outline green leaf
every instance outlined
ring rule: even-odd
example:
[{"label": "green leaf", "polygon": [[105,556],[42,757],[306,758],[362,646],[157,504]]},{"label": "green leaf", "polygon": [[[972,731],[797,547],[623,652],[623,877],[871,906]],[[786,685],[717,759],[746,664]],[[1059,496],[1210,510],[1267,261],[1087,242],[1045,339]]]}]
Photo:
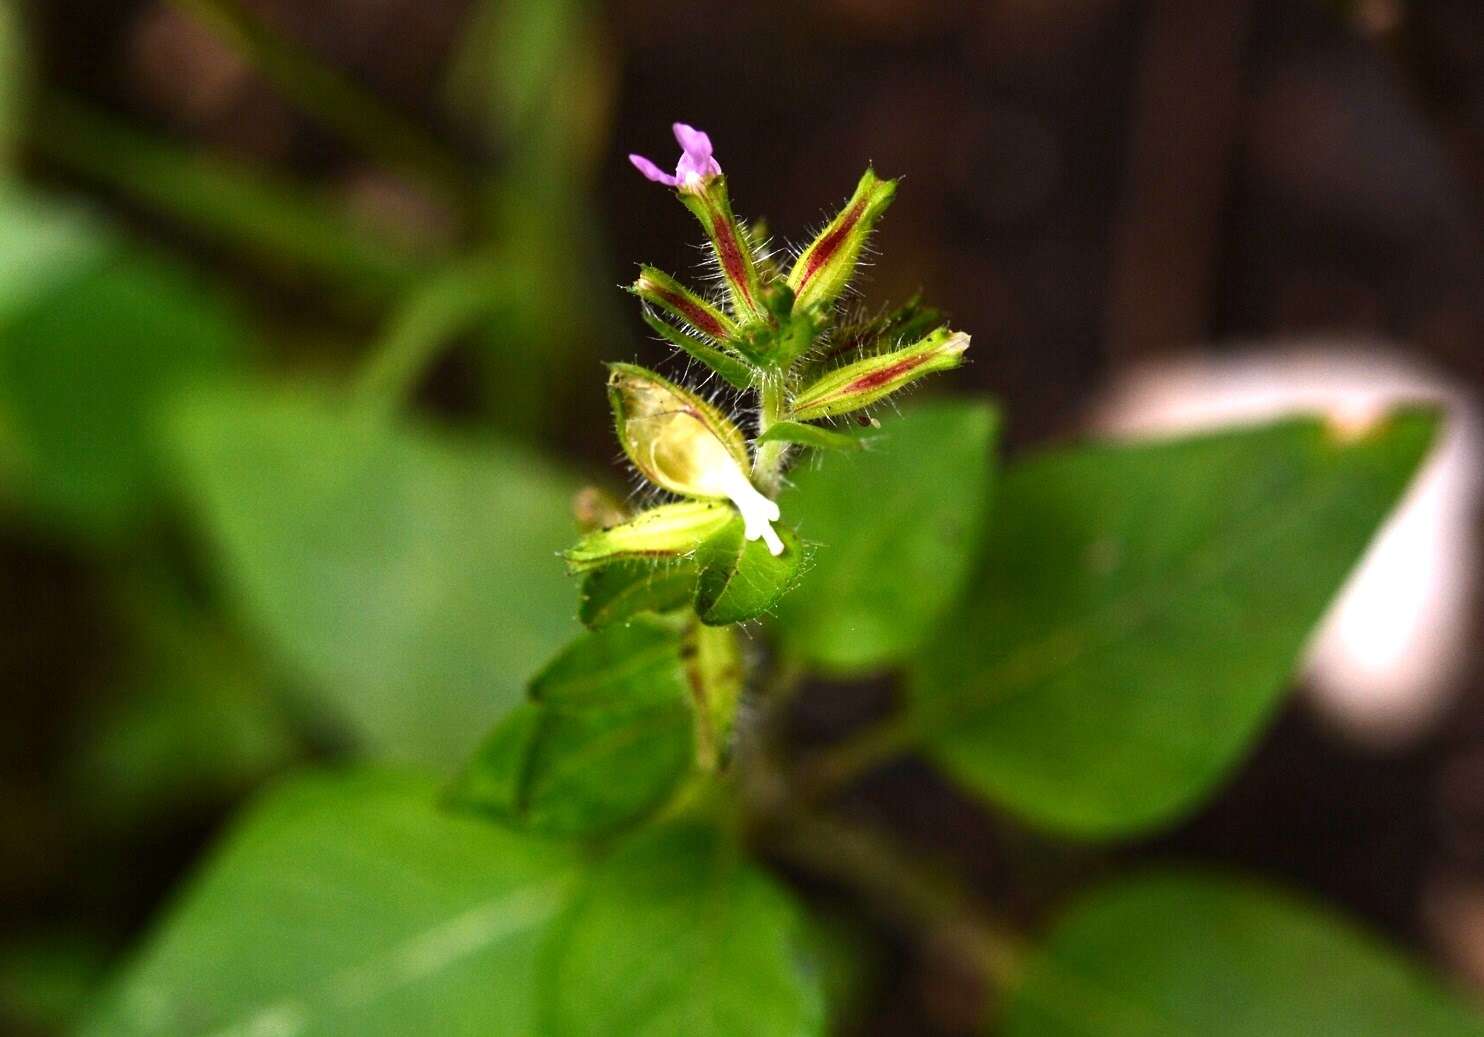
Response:
[{"label": "green leaf", "polygon": [[578,629],[572,618],[571,588],[555,555],[569,538],[567,508],[575,483],[539,459],[509,446],[462,448],[418,428],[381,421],[306,393],[260,394],[243,391],[206,393],[185,401],[172,417],[173,451],[197,519],[246,618],[267,643],[303,675],[320,703],[378,754],[421,759],[446,768],[465,758],[498,716],[518,700],[524,678]]},{"label": "green leaf", "polygon": [[1124,881],[1084,899],[1058,924],[1010,1004],[1002,1031],[1009,1037],[1353,1037],[1461,1037],[1484,1034],[1484,1023],[1460,1004],[1453,1002],[1418,968],[1351,924],[1299,901],[1247,883],[1212,877],[1166,874]]},{"label": "green leaf", "polygon": [[800,909],[786,892],[745,858],[740,847],[715,830],[697,823],[678,823],[640,833],[600,865],[557,926],[542,964],[541,987],[547,1025],[554,1037],[622,1034],[638,1037],[799,1037],[824,1033],[823,1000],[818,977],[804,974],[797,959],[803,932]]},{"label": "green leaf", "polygon": [[774,424],[755,441],[759,444],[774,442],[794,443],[820,449],[854,451],[864,449],[867,443],[866,437],[877,435],[877,427],[873,425],[859,430],[852,428],[846,431],[790,421],[782,421]]},{"label": "green leaf", "polygon": [[687,606],[693,601],[696,591],[697,571],[694,565],[687,563],[656,564],[642,560],[616,563],[588,574],[582,584],[579,618],[589,628],[596,629],[627,620],[644,612],[663,613]]},{"label": "green leaf", "polygon": [[580,636],[531,682],[531,703],[504,717],[460,777],[453,796],[458,804],[538,832],[567,836],[604,833],[636,819],[662,803],[690,769],[694,760],[696,739],[687,666],[680,623],[643,619]]},{"label": "green leaf", "polygon": [[245,354],[246,337],[233,316],[179,269],[128,249],[76,211],[6,192],[0,195],[0,425],[6,427],[12,491],[27,511],[70,532],[109,538],[141,520],[153,500],[157,473],[152,434],[157,407],[183,386],[219,377]]},{"label": "green leaf", "polygon": [[239,822],[127,970],[84,1032],[85,1037],[127,1037],[285,1033],[398,1037],[420,1033],[473,1037],[534,1032],[533,980],[539,944],[569,892],[577,865],[568,851],[437,809],[433,782],[377,773],[306,777],[271,794]]},{"label": "green leaf", "polygon": [[763,540],[745,541],[743,522],[738,518],[706,541],[695,553],[700,572],[695,608],[704,623],[719,626],[746,621],[770,612],[797,582],[805,557],[805,551],[796,534],[781,524],[776,529],[785,549],[781,555],[774,557]]},{"label": "green leaf", "polygon": [[503,718],[460,779],[453,794],[456,805],[486,813],[515,826],[556,837],[604,834],[631,822],[662,804],[693,765],[695,739],[691,710],[682,699],[667,703],[634,708],[561,709],[534,703],[523,705]]},{"label": "green leaf", "polygon": [[642,315],[645,322],[668,342],[711,369],[734,388],[745,391],[753,386],[755,379],[753,370],[748,364],[677,329],[645,310]]},{"label": "green leaf", "polygon": [[1005,479],[985,565],[964,609],[921,656],[912,684],[917,728],[937,760],[960,780],[1039,825],[1086,837],[1109,837],[1147,828],[1191,808],[1224,776],[1258,732],[1290,678],[1307,636],[1412,477],[1434,434],[1434,414],[1402,412],[1356,441],[1343,440],[1317,421],[1297,420],[1175,441],[1093,446],[1056,452],[1018,465]]},{"label": "green leaf", "polygon": [[679,623],[646,617],[629,623],[582,635],[554,659],[532,680],[530,691],[533,700],[568,709],[661,705],[686,698],[687,686],[681,655],[682,632]]},{"label": "green leaf", "polygon": [[983,542],[989,501],[997,418],[985,404],[944,402],[915,407],[899,420],[887,423],[871,449],[862,454],[825,457],[817,467],[804,467],[793,475],[795,485],[780,501],[784,516],[818,546],[799,588],[779,603],[777,630],[789,654],[830,671],[849,673],[881,668],[903,660],[922,644],[951,602],[962,593]]}]

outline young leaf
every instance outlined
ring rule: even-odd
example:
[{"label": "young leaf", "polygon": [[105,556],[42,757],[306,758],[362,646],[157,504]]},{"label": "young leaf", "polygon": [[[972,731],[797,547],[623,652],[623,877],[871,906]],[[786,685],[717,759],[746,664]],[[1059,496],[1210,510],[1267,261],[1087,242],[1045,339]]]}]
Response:
[{"label": "young leaf", "polygon": [[793,443],[819,449],[853,451],[864,449],[868,437],[878,434],[878,428],[873,425],[859,431],[852,429],[845,431],[791,421],[781,421],[769,427],[765,433],[757,437],[756,443],[760,445],[771,442]]},{"label": "young leaf", "polygon": [[520,1034],[535,1032],[534,976],[538,947],[549,924],[565,901],[578,864],[571,852],[437,809],[434,783],[399,776],[359,773],[303,778],[271,794],[241,819],[81,1031],[84,1037],[140,1037],[219,1033],[357,1034],[366,1037],[403,1037],[408,1034]]},{"label": "young leaf", "polygon": [[718,626],[747,621],[769,612],[796,582],[804,559],[803,547],[791,529],[778,527],[785,551],[775,557],[762,540],[745,540],[741,521],[723,528],[698,549],[695,559],[700,571],[695,609],[704,623]]},{"label": "young leaf", "polygon": [[819,545],[812,554],[810,571],[795,591],[779,602],[777,630],[789,655],[835,672],[859,672],[900,662],[918,648],[949,605],[962,592],[980,550],[986,528],[997,420],[987,405],[948,402],[912,407],[901,419],[884,424],[870,452],[825,457],[817,467],[803,466],[792,475],[796,485],[781,498],[783,513]]},{"label": "young leaf", "polygon": [[695,741],[692,712],[678,696],[673,701],[638,707],[558,708],[539,703],[524,704],[502,718],[458,781],[451,797],[456,805],[492,815],[506,823],[538,833],[559,836],[587,836],[611,831],[635,820],[663,802],[692,766]]},{"label": "young leaf", "polygon": [[1149,828],[1190,808],[1222,778],[1257,734],[1290,678],[1308,635],[1410,480],[1434,435],[1436,415],[1407,410],[1354,440],[1316,421],[1298,420],[1174,441],[1094,446],[1057,452],[1020,464],[1005,478],[984,567],[962,611],[919,658],[912,683],[916,725],[937,760],[964,783],[1040,825],[1083,837],[1109,837]]},{"label": "young leaf", "polygon": [[1343,920],[1289,897],[1232,879],[1175,873],[1125,880],[1080,901],[1054,929],[1019,990],[1013,993],[1001,1031],[1008,1037],[1156,1037],[1195,1034],[1212,1037],[1464,1037],[1484,1035],[1484,1024],[1467,1008],[1450,998],[1415,965]]},{"label": "young leaf", "polygon": [[169,428],[182,483],[226,583],[255,632],[301,675],[316,704],[344,723],[374,752],[448,767],[466,756],[497,716],[517,700],[532,664],[557,648],[578,628],[572,618],[571,587],[553,556],[571,537],[567,509],[575,483],[540,459],[510,446],[478,451],[461,448],[414,427],[370,419],[309,394],[256,394],[243,391],[203,394],[182,402]]},{"label": "young leaf", "polygon": [[658,564],[643,560],[616,563],[589,573],[583,580],[578,618],[590,629],[598,629],[627,620],[644,612],[664,613],[687,606],[695,599],[697,568],[689,562]]},{"label": "young leaf", "polygon": [[541,989],[545,1020],[553,1037],[635,1034],[645,1037],[799,1037],[824,1033],[823,998],[817,976],[803,974],[797,957],[803,930],[800,909],[784,890],[745,858],[742,849],[717,830],[687,821],[642,832],[603,861],[557,925],[542,964]]}]

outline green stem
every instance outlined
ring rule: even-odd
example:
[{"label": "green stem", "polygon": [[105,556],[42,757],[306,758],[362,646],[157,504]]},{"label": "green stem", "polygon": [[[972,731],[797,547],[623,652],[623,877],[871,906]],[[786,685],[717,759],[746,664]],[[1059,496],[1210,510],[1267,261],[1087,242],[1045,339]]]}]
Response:
[{"label": "green stem", "polygon": [[400,293],[413,282],[424,259],[335,215],[332,205],[300,188],[229,163],[162,142],[68,98],[55,96],[42,99],[31,123],[32,143],[40,155],[64,168],[119,192],[133,202],[158,210],[205,237],[219,239],[282,267],[293,277],[314,276],[331,280],[350,294],[380,298]]},{"label": "green stem", "polygon": [[450,266],[415,289],[390,319],[355,382],[354,393],[367,406],[388,410],[407,398],[437,354],[451,339],[475,325],[508,299],[507,281],[488,259],[478,258]]},{"label": "green stem", "polygon": [[298,46],[271,30],[237,0],[169,0],[175,7],[215,30],[299,108],[388,167],[431,183],[450,194],[461,209],[467,211],[477,196],[462,162],[422,128],[398,116],[372,96]]},{"label": "green stem", "polygon": [[[764,492],[775,497],[781,484],[782,470],[790,444],[780,442],[768,442],[757,449],[754,461],[754,480]],[[785,405],[784,385],[780,376],[766,375],[760,390],[760,405],[757,428],[757,433],[760,437],[782,418]]]}]

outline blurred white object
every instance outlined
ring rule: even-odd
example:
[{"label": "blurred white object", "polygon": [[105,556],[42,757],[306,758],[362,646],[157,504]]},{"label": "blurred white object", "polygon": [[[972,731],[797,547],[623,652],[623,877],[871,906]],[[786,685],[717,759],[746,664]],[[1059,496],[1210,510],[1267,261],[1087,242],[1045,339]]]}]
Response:
[{"label": "blurred white object", "polygon": [[1301,351],[1265,352],[1257,350],[1222,357],[1176,360],[1137,371],[1116,384],[1094,411],[1092,425],[1097,431],[1119,437],[1158,435],[1257,421],[1305,411],[1324,414],[1340,426],[1359,431],[1397,404],[1424,401],[1442,404],[1448,417],[1431,457],[1332,608],[1310,646],[1306,671],[1320,708],[1352,735],[1376,744],[1395,744],[1423,734],[1455,693],[1468,648],[1477,564],[1476,524],[1484,463],[1484,433],[1477,408],[1460,387],[1374,343],[1307,344]]}]

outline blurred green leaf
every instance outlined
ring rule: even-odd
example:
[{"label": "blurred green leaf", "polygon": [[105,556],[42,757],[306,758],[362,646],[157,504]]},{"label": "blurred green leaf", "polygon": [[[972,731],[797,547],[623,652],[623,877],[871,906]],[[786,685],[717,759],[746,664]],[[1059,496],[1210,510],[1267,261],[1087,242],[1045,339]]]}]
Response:
[{"label": "blurred green leaf", "polygon": [[498,716],[517,701],[524,678],[575,632],[573,591],[556,554],[572,537],[567,509],[575,483],[541,459],[506,445],[474,450],[308,393],[207,392],[182,402],[171,425],[175,455],[194,511],[247,618],[268,644],[299,669],[335,715],[376,753],[420,759],[448,769],[464,759]]},{"label": "blurred green leaf", "polygon": [[531,682],[531,702],[504,717],[460,777],[453,795],[458,803],[531,830],[558,835],[582,835],[608,831],[629,822],[660,804],[688,772],[694,760],[695,732],[680,623],[643,619],[580,636]]},{"label": "blurred green leaf", "polygon": [[61,1032],[72,1025],[86,1008],[104,970],[107,949],[96,940],[74,933],[51,932],[10,940],[0,948],[0,1032],[19,1034]]},{"label": "blurred green leaf", "polygon": [[771,611],[796,583],[805,559],[805,551],[797,536],[788,527],[780,525],[775,529],[785,548],[781,555],[774,557],[762,540],[745,541],[743,521],[737,518],[701,545],[694,557],[700,570],[695,607],[703,622],[717,627],[754,619]]},{"label": "blurred green leaf", "polygon": [[554,1037],[624,1034],[639,1037],[796,1037],[825,1032],[819,977],[803,974],[798,957],[803,937],[802,913],[786,892],[746,859],[741,848],[717,830],[689,821],[642,832],[596,867],[591,879],[554,930],[550,949],[543,958],[541,981],[546,1023]]},{"label": "blurred green leaf", "polygon": [[1038,824],[1085,837],[1109,837],[1149,827],[1191,807],[1220,780],[1254,738],[1289,680],[1306,638],[1412,477],[1434,434],[1433,414],[1404,411],[1358,440],[1345,441],[1317,421],[1302,420],[1165,442],[1091,446],[1052,453],[1016,466],[1003,482],[985,566],[966,605],[920,658],[913,681],[916,726],[934,757],[960,780]]},{"label": "blurred green leaf", "polygon": [[582,585],[579,618],[588,627],[597,629],[626,620],[646,611],[664,613],[689,605],[695,598],[697,575],[695,567],[687,563],[657,564],[640,560],[615,563],[587,574]]},{"label": "blurred green leaf", "polygon": [[240,820],[120,979],[83,1033],[89,1037],[239,1033],[407,1037],[410,1033],[468,1036],[533,1032],[533,978],[539,943],[567,894],[576,866],[568,852],[476,820],[449,815],[435,807],[436,786],[422,779],[369,772],[304,777],[272,793]]},{"label": "blurred green leaf", "polygon": [[777,629],[788,653],[831,671],[863,671],[899,662],[920,646],[950,603],[962,593],[984,538],[997,425],[994,411],[981,403],[940,402],[914,407],[901,419],[887,423],[868,452],[822,457],[818,466],[803,466],[792,477],[796,485],[779,500],[785,519],[817,547],[799,587],[779,603]]},{"label": "blurred green leaf", "polygon": [[151,504],[155,486],[152,423],[163,400],[183,386],[220,377],[245,354],[246,336],[234,317],[187,275],[171,265],[128,248],[75,211],[9,193],[0,198],[0,410],[9,440],[11,493],[28,511],[60,523],[69,530],[107,536],[138,520]]},{"label": "blurred green leaf", "polygon": [[1240,881],[1170,873],[1127,880],[1097,892],[1078,903],[1055,928],[1010,1003],[1002,1032],[1009,1037],[1366,1037],[1461,1037],[1484,1034],[1484,1022],[1447,996],[1416,967],[1350,924],[1301,902]]},{"label": "blurred green leaf", "polygon": [[216,808],[247,791],[300,756],[305,748],[280,694],[245,651],[225,634],[213,618],[200,613],[173,588],[148,584],[148,577],[117,602],[122,611],[131,612],[125,656],[115,687],[91,710],[69,764],[75,796],[102,822],[116,828],[156,821],[171,811]]}]

